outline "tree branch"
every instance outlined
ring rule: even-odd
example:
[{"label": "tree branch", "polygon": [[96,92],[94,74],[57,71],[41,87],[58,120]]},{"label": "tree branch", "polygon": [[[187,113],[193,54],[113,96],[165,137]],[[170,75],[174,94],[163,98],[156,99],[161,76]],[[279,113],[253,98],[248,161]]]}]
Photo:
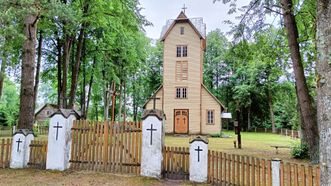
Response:
[{"label": "tree branch", "polygon": [[264,8],[270,11],[280,15],[283,15],[281,12],[274,10],[273,9],[266,6],[264,6]]}]

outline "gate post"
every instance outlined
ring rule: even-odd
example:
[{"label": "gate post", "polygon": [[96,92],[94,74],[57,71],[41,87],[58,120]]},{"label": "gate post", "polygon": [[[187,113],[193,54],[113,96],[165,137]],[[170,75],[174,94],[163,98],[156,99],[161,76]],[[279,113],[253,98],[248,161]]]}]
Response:
[{"label": "gate post", "polygon": [[69,163],[71,148],[71,141],[72,143],[71,134],[71,130],[73,123],[73,121],[79,118],[79,116],[77,112],[73,110],[69,109],[60,109],[54,113],[51,117],[49,125],[48,141],[47,154],[46,169],[63,171],[69,168]]},{"label": "gate post", "polygon": [[208,170],[208,139],[204,138],[200,136],[197,136],[197,137],[190,139],[190,165],[189,163],[190,171],[190,181],[204,183],[202,182],[207,182]]},{"label": "gate post", "polygon": [[10,168],[24,168],[28,166],[28,163],[30,155],[30,144],[34,137],[33,131],[29,129],[17,129],[13,135],[12,149],[11,154]]},{"label": "gate post", "polygon": [[141,168],[141,175],[149,177],[160,178],[162,177],[163,163],[163,159],[164,137],[165,133],[164,132],[164,116],[163,112],[159,110],[154,109],[152,110],[145,110],[142,116],[142,135]]}]

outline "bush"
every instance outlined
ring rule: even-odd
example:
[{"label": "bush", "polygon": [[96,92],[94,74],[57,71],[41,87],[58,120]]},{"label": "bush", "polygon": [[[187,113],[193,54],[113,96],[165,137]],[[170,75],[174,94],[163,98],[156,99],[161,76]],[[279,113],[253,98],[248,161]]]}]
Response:
[{"label": "bush", "polygon": [[292,145],[291,150],[291,156],[296,159],[305,159],[309,158],[308,151],[308,145],[306,144],[300,143],[296,143]]}]

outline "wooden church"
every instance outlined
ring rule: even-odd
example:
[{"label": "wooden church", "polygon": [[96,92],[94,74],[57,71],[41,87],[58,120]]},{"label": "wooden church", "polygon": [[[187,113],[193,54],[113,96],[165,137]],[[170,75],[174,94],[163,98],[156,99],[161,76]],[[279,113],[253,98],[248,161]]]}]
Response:
[{"label": "wooden church", "polygon": [[[221,121],[221,113],[224,108],[222,104],[203,84],[203,64],[204,54],[206,47],[206,26],[203,22],[203,18],[187,18],[183,10],[175,20],[168,20],[162,31],[161,40],[164,44],[163,59],[163,84],[155,91],[153,96],[161,99],[156,101],[155,109],[163,110],[166,116],[165,127],[165,133],[186,134],[211,134],[220,132],[222,124]],[[153,101],[149,99],[144,106],[144,109],[153,109]]]}]

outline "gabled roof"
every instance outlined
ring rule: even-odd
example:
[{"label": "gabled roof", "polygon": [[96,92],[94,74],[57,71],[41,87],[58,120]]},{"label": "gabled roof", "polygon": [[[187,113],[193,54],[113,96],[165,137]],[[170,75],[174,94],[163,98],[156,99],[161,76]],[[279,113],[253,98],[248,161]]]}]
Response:
[{"label": "gabled roof", "polygon": [[214,99],[214,100],[218,102],[225,111],[226,107],[212,94],[207,88],[204,84],[201,84],[201,85]]},{"label": "gabled roof", "polygon": [[39,114],[45,107],[49,106],[53,108],[54,109],[58,109],[58,106],[55,104],[45,103],[47,104],[45,104],[35,112],[35,116]]},{"label": "gabled roof", "polygon": [[199,35],[200,39],[205,39],[206,35],[206,26],[203,22],[203,19],[201,18],[187,18],[187,17],[183,11],[181,11],[181,12],[177,18],[178,19],[172,20],[168,20],[166,24],[163,28],[161,35],[161,41],[164,41],[172,29],[176,24],[177,23],[181,23],[186,22],[190,24],[190,25],[197,34]]}]

